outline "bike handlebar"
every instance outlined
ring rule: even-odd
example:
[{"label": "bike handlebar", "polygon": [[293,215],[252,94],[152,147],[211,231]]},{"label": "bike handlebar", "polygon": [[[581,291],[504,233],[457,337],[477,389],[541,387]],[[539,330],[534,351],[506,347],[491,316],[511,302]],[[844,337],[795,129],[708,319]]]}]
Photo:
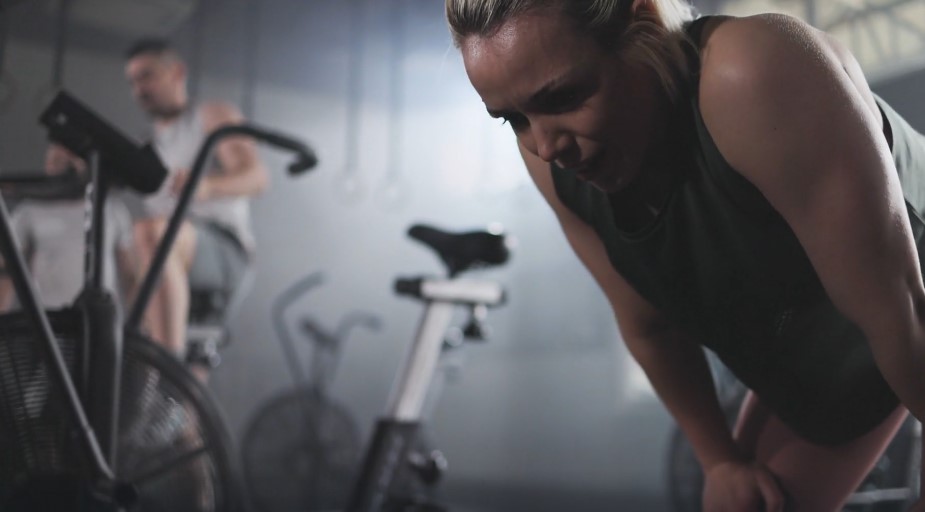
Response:
[{"label": "bike handlebar", "polygon": [[212,147],[220,139],[230,135],[246,135],[281,149],[295,153],[297,159],[288,166],[289,174],[295,176],[314,168],[318,162],[317,157],[313,150],[304,143],[281,133],[252,124],[246,123],[242,124],[225,126],[214,131],[207,139],[197,156],[197,164],[199,159],[207,157]]},{"label": "bike handlebar", "polygon": [[210,133],[199,149],[190,173],[190,177],[180,194],[174,211],[172,215],[134,302],[125,322],[126,331],[134,332],[139,328],[144,312],[154,291],[168,253],[173,244],[206,168],[206,163],[213,148],[220,140],[233,135],[246,135],[281,149],[295,153],[297,158],[288,168],[290,176],[300,174],[316,166],[318,161],[314,152],[305,144],[295,139],[271,130],[253,124],[243,123],[241,124],[223,126]]}]

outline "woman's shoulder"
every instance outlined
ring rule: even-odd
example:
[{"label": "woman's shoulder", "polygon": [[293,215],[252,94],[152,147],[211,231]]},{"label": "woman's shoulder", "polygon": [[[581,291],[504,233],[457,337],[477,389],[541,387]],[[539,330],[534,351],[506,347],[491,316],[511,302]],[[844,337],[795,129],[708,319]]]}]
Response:
[{"label": "woman's shoulder", "polygon": [[834,38],[796,18],[779,14],[764,14],[738,18],[722,18],[704,27],[698,93],[698,103],[708,125],[724,124],[736,131],[749,121],[758,120],[770,130],[768,123],[789,115],[809,104],[819,107],[819,102],[828,105],[848,89],[855,89],[874,112],[876,106],[860,67],[846,47]]},{"label": "woman's shoulder", "polygon": [[741,81],[764,80],[771,78],[785,78],[789,75],[803,71],[801,64],[820,61],[832,56],[840,58],[838,43],[822,32],[796,18],[781,14],[763,14],[745,17],[717,17],[706,22],[703,28],[701,42],[701,88],[727,84],[729,80]]},{"label": "woman's shoulder", "polygon": [[783,113],[779,107],[812,100],[827,89],[839,88],[846,71],[858,90],[867,90],[866,83],[859,67],[845,47],[832,37],[796,18],[780,14],[764,14],[746,17],[723,18],[705,27],[702,44],[700,73],[698,87],[699,105],[708,124],[723,119],[735,125],[751,116],[770,117]]}]

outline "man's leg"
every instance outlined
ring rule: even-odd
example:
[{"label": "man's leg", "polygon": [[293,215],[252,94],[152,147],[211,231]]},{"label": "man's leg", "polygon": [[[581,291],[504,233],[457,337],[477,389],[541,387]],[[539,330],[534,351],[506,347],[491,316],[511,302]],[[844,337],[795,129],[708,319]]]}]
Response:
[{"label": "man's leg", "polygon": [[[190,298],[188,274],[196,251],[197,234],[195,228],[188,222],[184,222],[181,226],[174,244],[166,259],[160,280],[156,287],[144,316],[144,324],[152,338],[176,355],[181,356],[185,353],[186,330]],[[167,219],[145,219],[135,223],[135,239],[141,268],[145,271],[149,268],[151,260],[167,226]]]},{"label": "man's leg", "polygon": [[745,453],[767,466],[776,477],[792,500],[787,511],[802,512],[832,512],[840,510],[844,502],[857,488],[872,468],[900,427],[908,414],[905,408],[899,407],[879,425],[869,432],[854,440],[839,446],[832,447],[815,445],[806,441],[785,425],[750,392],[746,398],[735,429],[736,441]]}]

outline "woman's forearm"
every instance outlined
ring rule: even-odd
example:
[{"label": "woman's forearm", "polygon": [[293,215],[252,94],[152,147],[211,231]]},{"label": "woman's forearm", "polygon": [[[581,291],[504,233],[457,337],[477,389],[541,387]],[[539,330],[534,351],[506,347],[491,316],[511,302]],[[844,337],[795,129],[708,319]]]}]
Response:
[{"label": "woman's forearm", "polygon": [[917,318],[916,325],[900,330],[869,335],[872,350],[881,373],[906,408],[920,421],[925,421],[925,318]]},{"label": "woman's forearm", "polygon": [[701,347],[680,335],[671,334],[654,339],[627,340],[627,346],[648,377],[653,387],[691,444],[703,468],[707,470],[720,463],[745,460],[733,441],[731,432],[718,401],[712,375]]}]

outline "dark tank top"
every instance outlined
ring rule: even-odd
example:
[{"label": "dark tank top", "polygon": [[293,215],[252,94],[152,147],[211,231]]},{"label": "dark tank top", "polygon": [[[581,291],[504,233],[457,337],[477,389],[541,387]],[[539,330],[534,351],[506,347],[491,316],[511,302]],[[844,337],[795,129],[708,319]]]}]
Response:
[{"label": "dark tank top", "polygon": [[[563,203],[594,229],[604,244],[612,266],[643,297],[697,341],[712,350],[784,422],[812,443],[830,445],[843,443],[869,431],[900,404],[878,370],[866,339],[859,328],[836,310],[793,231],[756,188],[725,161],[704,125],[694,90],[676,121],[683,124],[674,143],[682,145],[684,157],[670,196],[655,220],[639,232],[627,233],[616,225],[607,194],[553,165],[552,174],[557,194]],[[925,229],[925,139],[881,99],[877,98],[891,146],[921,262]],[[689,26],[692,41],[699,41],[704,17]]]}]

